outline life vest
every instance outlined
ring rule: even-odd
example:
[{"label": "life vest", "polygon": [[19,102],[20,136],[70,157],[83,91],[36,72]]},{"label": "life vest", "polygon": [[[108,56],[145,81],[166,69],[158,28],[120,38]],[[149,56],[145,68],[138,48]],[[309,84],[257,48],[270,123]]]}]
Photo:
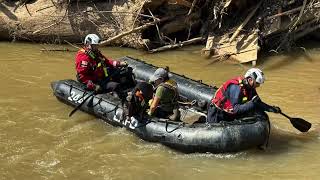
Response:
[{"label": "life vest", "polygon": [[245,88],[243,83],[244,77],[240,76],[238,77],[236,77],[225,82],[216,92],[213,99],[211,101],[212,104],[218,108],[228,113],[233,114],[233,108],[234,108],[229,98],[226,93],[227,88],[232,84],[239,85],[240,87],[240,91],[239,98],[241,98],[240,103],[243,104],[252,99],[252,93],[250,92]]},{"label": "life vest", "polygon": [[92,65],[93,67],[93,69],[102,68],[104,73],[104,77],[108,77],[109,75],[108,71],[109,67],[105,64],[105,62],[97,58],[101,58],[97,56],[92,50],[88,50],[87,48],[81,48],[78,52],[84,53],[97,63],[98,64]]},{"label": "life vest", "polygon": [[[171,79],[170,79],[165,82],[159,84],[158,87],[161,86],[171,90],[174,92],[174,96],[171,100],[171,103],[175,105],[179,104],[178,103],[178,101],[179,93],[178,95],[177,85],[176,81],[175,81]],[[162,105],[166,105],[163,103],[162,104],[160,100],[160,106]]]}]

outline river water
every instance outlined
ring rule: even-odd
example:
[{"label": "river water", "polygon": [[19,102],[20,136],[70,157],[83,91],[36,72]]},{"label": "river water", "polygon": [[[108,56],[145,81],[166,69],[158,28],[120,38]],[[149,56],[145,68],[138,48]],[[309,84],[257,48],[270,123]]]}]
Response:
[{"label": "river water", "polygon": [[[308,51],[308,56],[302,55],[281,55],[265,58],[257,65],[265,71],[267,82],[257,90],[264,102],[280,106],[284,112],[293,117],[300,117],[312,123],[313,127],[308,133],[302,134],[291,125],[288,119],[281,116],[269,113],[272,126],[271,136],[268,149],[264,151],[253,149],[237,153],[219,154],[183,154],[156,143],[145,142],[123,128],[114,127],[80,111],[69,118],[68,114],[73,108],[66,105],[56,100],[49,85],[51,81],[62,79],[75,78],[74,61],[75,52],[41,52],[42,45],[36,44],[10,43],[0,42],[0,87],[0,179],[121,179],[158,180],[169,179],[173,180],[218,179],[317,179],[320,174],[320,129],[319,125],[320,97],[320,51],[316,50]],[[171,71],[185,75],[197,80],[202,79],[205,83],[218,86],[229,78],[243,73],[250,67],[234,63],[224,62],[214,63],[200,56],[200,47],[191,47],[186,49],[166,52],[152,55],[131,49],[119,48],[105,48],[101,50],[107,57],[118,58],[126,55],[141,59],[158,66],[169,66]]]}]

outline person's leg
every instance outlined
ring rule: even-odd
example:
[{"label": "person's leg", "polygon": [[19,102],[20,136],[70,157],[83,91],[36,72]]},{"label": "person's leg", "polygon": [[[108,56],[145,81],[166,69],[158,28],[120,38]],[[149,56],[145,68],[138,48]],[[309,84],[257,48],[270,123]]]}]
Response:
[{"label": "person's leg", "polygon": [[169,114],[169,119],[175,121],[182,121],[180,120],[181,114],[180,112],[179,109],[174,109],[172,114],[170,116]]},{"label": "person's leg", "polygon": [[220,111],[219,109],[212,105],[209,105],[208,110],[207,119],[207,123],[217,123],[221,121],[220,116],[222,115],[219,115],[219,111]]},{"label": "person's leg", "polygon": [[100,82],[99,84],[103,89],[103,91],[104,93],[111,92],[113,93],[115,97],[120,97],[121,92],[120,91],[120,84],[116,82],[110,81],[103,81],[105,82]]},{"label": "person's leg", "polygon": [[117,92],[119,90],[119,86],[120,84],[116,82],[110,81],[109,82],[108,81],[104,87],[104,90],[107,92]]},{"label": "person's leg", "polygon": [[154,112],[154,116],[158,117],[159,118],[169,118],[167,117],[171,114],[169,114],[161,109],[162,108],[157,107]]}]

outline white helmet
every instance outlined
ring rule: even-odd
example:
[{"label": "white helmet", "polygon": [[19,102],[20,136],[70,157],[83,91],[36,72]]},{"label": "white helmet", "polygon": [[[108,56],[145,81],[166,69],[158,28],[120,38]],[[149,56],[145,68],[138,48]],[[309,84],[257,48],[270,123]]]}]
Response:
[{"label": "white helmet", "polygon": [[250,77],[254,79],[257,83],[262,84],[264,83],[265,79],[264,73],[259,69],[257,68],[252,68],[248,70],[245,74],[245,78]]},{"label": "white helmet", "polygon": [[85,37],[84,44],[99,44],[100,40],[99,36],[95,34],[89,34]]}]

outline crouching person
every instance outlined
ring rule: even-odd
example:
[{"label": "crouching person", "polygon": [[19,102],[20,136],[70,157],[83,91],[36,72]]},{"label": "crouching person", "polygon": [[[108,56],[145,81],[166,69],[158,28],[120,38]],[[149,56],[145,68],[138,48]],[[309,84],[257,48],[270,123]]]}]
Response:
[{"label": "crouching person", "polygon": [[143,118],[146,113],[147,108],[148,110],[148,103],[151,98],[152,100],[153,92],[153,86],[150,84],[146,82],[139,82],[132,91],[128,93],[128,95],[124,104],[124,110],[126,117],[127,118],[131,118],[132,116],[136,116],[139,120],[143,119]]},{"label": "crouching person", "polygon": [[177,83],[173,80],[169,78],[169,76],[168,71],[162,68],[158,68],[150,79],[150,82],[154,85],[155,89],[155,94],[151,102],[150,108],[148,114],[151,116],[155,116],[161,118],[167,118],[174,121],[180,121],[180,113],[179,109],[178,100],[179,96],[177,88]]},{"label": "crouching person", "polygon": [[249,114],[256,111],[265,111],[277,113],[281,112],[280,108],[276,106],[271,106],[261,101],[255,89],[261,86],[260,85],[264,83],[265,79],[265,75],[260,69],[256,68],[250,68],[244,76],[240,76],[231,79],[225,82],[216,92],[213,98],[212,98],[210,106],[208,108],[207,123],[218,123],[221,121],[232,121],[235,119],[240,118]]}]

